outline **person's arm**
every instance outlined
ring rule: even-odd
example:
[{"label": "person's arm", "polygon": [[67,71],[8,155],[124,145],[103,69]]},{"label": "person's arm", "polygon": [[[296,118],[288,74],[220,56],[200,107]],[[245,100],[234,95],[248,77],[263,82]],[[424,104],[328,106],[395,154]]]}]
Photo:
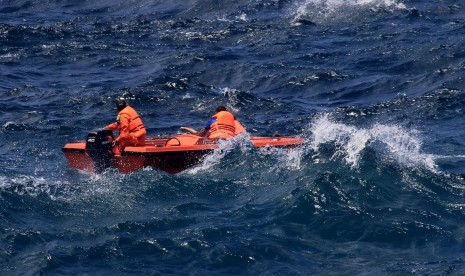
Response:
[{"label": "person's arm", "polygon": [[115,123],[112,123],[106,126],[105,128],[110,130],[115,131],[119,129],[119,126],[117,122],[113,122]]},{"label": "person's arm", "polygon": [[206,124],[203,130],[199,131],[197,135],[201,136],[202,137],[206,136],[210,129],[212,124],[216,122],[217,119],[215,118],[211,118]]},{"label": "person's arm", "polygon": [[188,127],[180,127],[180,130],[183,131],[189,132],[189,133],[203,137],[207,132],[209,130],[203,129],[200,131],[196,131],[195,129]]},{"label": "person's arm", "polygon": [[195,130],[195,129],[188,127],[180,127],[180,130],[183,131],[193,134],[198,135],[198,131]]},{"label": "person's arm", "polygon": [[180,127],[180,130],[188,132],[192,134],[194,134],[202,137],[206,135],[210,128],[211,124],[213,124],[216,120],[216,118],[213,118],[209,120],[205,126],[204,129],[200,130],[201,131],[196,131],[195,129],[188,127]]},{"label": "person's arm", "polygon": [[208,130],[204,128],[205,129],[202,129],[199,133],[198,131],[197,135],[203,137],[207,134]]},{"label": "person's arm", "polygon": [[123,115],[121,116],[120,117],[119,134],[119,135],[116,139],[116,141],[120,142],[118,141],[122,138],[120,137],[130,137],[129,126],[129,117],[124,115]]}]

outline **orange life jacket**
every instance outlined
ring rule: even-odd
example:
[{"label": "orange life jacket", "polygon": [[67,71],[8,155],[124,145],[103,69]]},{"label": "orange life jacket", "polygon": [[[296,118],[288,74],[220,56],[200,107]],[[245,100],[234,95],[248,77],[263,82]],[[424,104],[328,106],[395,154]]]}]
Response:
[{"label": "orange life jacket", "polygon": [[238,120],[235,120],[235,135],[238,135],[247,131],[245,129],[242,125]]},{"label": "orange life jacket", "polygon": [[139,142],[145,141],[145,137],[146,131],[144,126],[136,111],[132,107],[128,106],[121,110],[118,114],[117,118],[117,122],[109,124],[106,128],[115,131],[119,130],[119,136],[117,137],[117,141],[120,142],[120,140],[129,137],[133,137],[141,140]]},{"label": "orange life jacket", "polygon": [[128,133],[133,134],[137,132],[141,132],[141,130],[145,128],[141,119],[136,111],[132,107],[128,106],[125,107],[125,108],[118,113],[118,118],[120,121],[120,131],[126,131],[123,129],[127,123],[123,121],[128,119],[127,129]]},{"label": "orange life jacket", "polygon": [[227,139],[235,136],[235,119],[233,114],[227,111],[221,111],[212,116],[217,120],[211,125],[210,130],[209,139],[213,140],[218,138]]}]

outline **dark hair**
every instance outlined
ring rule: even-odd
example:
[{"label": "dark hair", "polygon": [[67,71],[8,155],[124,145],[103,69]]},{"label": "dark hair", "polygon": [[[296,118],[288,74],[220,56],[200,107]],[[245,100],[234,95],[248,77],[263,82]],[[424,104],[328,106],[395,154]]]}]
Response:
[{"label": "dark hair", "polygon": [[127,105],[125,101],[123,100],[121,100],[117,102],[117,110],[120,111],[124,109]]},{"label": "dark hair", "polygon": [[216,112],[225,111],[227,111],[227,108],[224,106],[219,106],[216,108]]}]

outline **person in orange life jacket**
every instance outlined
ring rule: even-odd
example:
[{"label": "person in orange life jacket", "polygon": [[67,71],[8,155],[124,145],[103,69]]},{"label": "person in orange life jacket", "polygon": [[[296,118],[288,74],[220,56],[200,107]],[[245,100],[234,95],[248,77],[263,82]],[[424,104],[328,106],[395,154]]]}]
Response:
[{"label": "person in orange life jacket", "polygon": [[117,104],[118,116],[117,114],[116,122],[110,124],[105,128],[115,131],[119,130],[119,136],[115,139],[113,149],[113,153],[119,156],[126,146],[145,146],[146,130],[141,119],[135,109],[128,105],[124,100],[120,100]]},{"label": "person in orange life jacket", "polygon": [[204,136],[209,132],[208,138],[212,140],[221,139],[228,139],[245,132],[245,129],[232,113],[231,113],[223,106],[219,106],[216,110],[216,112],[201,131],[197,132],[197,131],[191,128],[185,127],[181,127],[180,129],[200,136]]}]

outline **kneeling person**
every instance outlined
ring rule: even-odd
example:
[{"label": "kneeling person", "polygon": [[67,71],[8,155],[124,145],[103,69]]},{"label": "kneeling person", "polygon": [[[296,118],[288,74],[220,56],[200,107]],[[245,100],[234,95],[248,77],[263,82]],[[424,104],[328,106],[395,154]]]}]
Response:
[{"label": "kneeling person", "polygon": [[189,132],[201,136],[205,136],[208,132],[208,139],[212,140],[223,139],[228,139],[245,132],[244,128],[238,120],[236,120],[235,116],[230,112],[223,106],[219,106],[216,110],[216,112],[201,131],[197,132],[197,131],[191,128],[187,127],[181,127],[181,130]]},{"label": "kneeling person", "polygon": [[106,128],[114,131],[119,130],[119,136],[115,139],[113,149],[113,153],[119,156],[126,146],[145,146],[146,130],[141,119],[135,109],[128,105],[126,103],[123,99],[117,103],[118,116],[117,114],[116,122],[109,124]]}]

